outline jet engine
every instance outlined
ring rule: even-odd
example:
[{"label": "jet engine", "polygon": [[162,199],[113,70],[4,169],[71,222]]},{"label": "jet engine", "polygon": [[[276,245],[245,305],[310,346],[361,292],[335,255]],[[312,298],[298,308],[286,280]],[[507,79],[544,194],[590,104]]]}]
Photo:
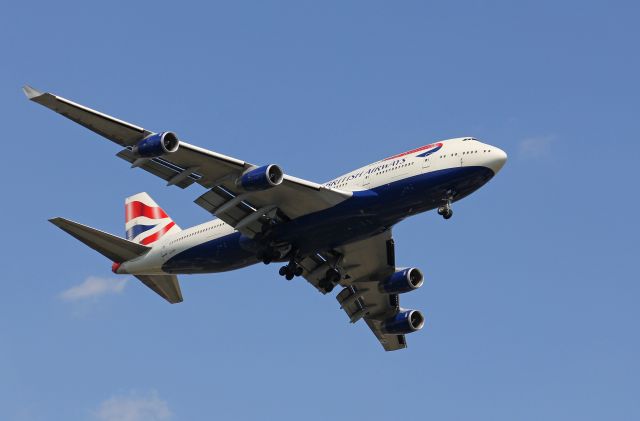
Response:
[{"label": "jet engine", "polygon": [[278,165],[272,164],[256,168],[245,173],[240,177],[237,183],[242,189],[249,191],[256,191],[265,190],[276,186],[282,183],[284,176],[282,169]]},{"label": "jet engine", "polygon": [[180,142],[174,132],[163,132],[154,134],[153,134],[139,141],[138,144],[133,147],[133,152],[138,156],[144,158],[152,158],[159,157],[168,153],[172,153],[178,150]]},{"label": "jet engine", "polygon": [[390,294],[398,294],[412,291],[419,288],[423,285],[424,279],[422,272],[416,268],[407,268],[396,272],[388,278],[380,283],[379,287],[382,292]]},{"label": "jet engine", "polygon": [[425,321],[424,317],[420,311],[416,310],[407,310],[396,313],[396,315],[383,322],[382,327],[383,332],[389,334],[409,334],[422,329]]}]

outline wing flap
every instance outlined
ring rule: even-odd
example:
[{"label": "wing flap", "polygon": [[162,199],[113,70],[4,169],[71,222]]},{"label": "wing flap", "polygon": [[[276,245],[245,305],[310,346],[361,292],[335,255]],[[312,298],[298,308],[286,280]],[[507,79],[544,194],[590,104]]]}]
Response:
[{"label": "wing flap", "polygon": [[323,253],[320,253],[306,257],[297,263],[304,269],[303,273],[303,277],[322,294],[328,294],[325,290],[320,287],[321,280],[325,277],[328,270],[338,264],[340,257],[330,252]]},{"label": "wing flap", "polygon": [[336,297],[337,300],[349,318],[351,323],[355,323],[362,318],[386,351],[390,351],[399,349],[406,348],[406,341],[404,335],[386,334],[382,329],[382,323],[389,317],[391,317],[400,310],[399,303],[399,297],[395,294],[386,294],[382,293],[377,290],[378,282],[358,282],[344,288]]},{"label": "wing flap", "polygon": [[220,186],[216,186],[195,200],[195,203],[202,207],[228,224],[239,229],[238,230],[244,234],[252,236],[255,232],[259,232],[259,227],[254,230],[249,230],[250,227],[245,227],[248,229],[243,229],[240,225],[243,221],[252,216],[257,210],[252,206],[242,200],[243,196],[234,194],[225,189]]},{"label": "wing flap", "polygon": [[364,240],[352,243],[336,248],[337,252],[343,256],[342,264],[345,270],[349,274],[351,282],[356,282],[362,279],[366,281],[378,281],[392,274],[395,270],[395,262],[390,261],[388,251],[389,243],[393,248],[393,243],[390,230],[386,230],[380,234]]},{"label": "wing flap", "polygon": [[407,347],[405,335],[396,335],[386,334],[382,333],[381,326],[382,322],[375,320],[370,319],[366,319],[365,321],[385,350],[386,351],[392,351],[402,349]]},{"label": "wing flap", "polygon": [[[191,185],[199,180],[200,176],[188,168],[179,167],[161,158],[154,158],[145,160],[137,166],[144,170],[165,180],[171,185],[175,185],[183,189]],[[130,149],[122,149],[116,156],[132,164],[136,163],[137,158]]]},{"label": "wing flap", "polygon": [[322,253],[319,257],[312,256],[305,259],[299,264],[305,268],[304,277],[320,291],[324,293],[318,285],[324,274],[329,267],[338,266],[342,268],[345,276],[340,283],[343,287],[336,297],[341,309],[346,313],[351,323],[356,323],[362,318],[386,351],[391,351],[406,348],[405,335],[388,334],[383,331],[382,325],[385,320],[400,311],[399,298],[398,294],[389,294],[379,291],[379,282],[395,272],[395,260],[394,243],[389,229],[379,234],[370,238],[338,247],[329,253]]},{"label": "wing flap", "polygon": [[195,203],[243,233],[252,237],[261,231],[264,224],[271,222],[279,222],[276,214],[288,220],[331,207],[351,197],[351,193],[344,192],[328,188],[309,182],[300,182],[295,178],[286,176],[282,184],[263,191],[244,191],[235,186],[234,181],[237,176],[233,173],[229,177],[223,177],[220,183],[196,199]]}]

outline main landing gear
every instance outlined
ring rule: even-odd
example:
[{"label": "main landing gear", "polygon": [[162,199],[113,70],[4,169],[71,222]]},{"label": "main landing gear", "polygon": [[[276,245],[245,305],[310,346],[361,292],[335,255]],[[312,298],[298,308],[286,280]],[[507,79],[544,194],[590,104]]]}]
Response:
[{"label": "main landing gear", "polygon": [[334,288],[337,283],[341,280],[342,276],[339,270],[335,268],[329,268],[326,273],[324,278],[320,279],[318,286],[322,289],[327,293],[331,292]]},{"label": "main landing gear", "polygon": [[437,211],[439,215],[440,215],[445,219],[450,219],[453,215],[452,205],[453,193],[449,192],[448,198],[445,200],[445,204],[443,206],[439,207]]},{"label": "main landing gear", "polygon": [[[324,262],[328,267],[325,273],[325,276],[318,281],[318,288],[324,292],[325,294],[331,292],[343,277],[343,272],[338,267],[330,266],[328,262]],[[289,254],[289,263],[279,269],[279,274],[289,280],[291,280],[295,277],[302,276],[304,271],[303,267],[296,262],[301,258],[294,249]],[[312,272],[316,272],[315,268]]]},{"label": "main landing gear", "polygon": [[[326,272],[324,277],[319,281],[318,286],[326,293],[330,293],[343,277],[339,269],[330,267]],[[296,263],[294,259],[291,259],[289,263],[279,269],[279,274],[288,280],[292,280],[294,277],[301,276],[304,270],[301,266]]]},{"label": "main landing gear", "polygon": [[281,267],[279,271],[280,275],[285,277],[288,280],[292,280],[294,277],[303,275],[303,268],[296,263],[293,258],[287,265]]},{"label": "main landing gear", "polygon": [[274,261],[281,261],[282,257],[283,257],[290,253],[291,246],[286,247],[272,247],[261,251],[256,257],[266,265],[270,264]]}]

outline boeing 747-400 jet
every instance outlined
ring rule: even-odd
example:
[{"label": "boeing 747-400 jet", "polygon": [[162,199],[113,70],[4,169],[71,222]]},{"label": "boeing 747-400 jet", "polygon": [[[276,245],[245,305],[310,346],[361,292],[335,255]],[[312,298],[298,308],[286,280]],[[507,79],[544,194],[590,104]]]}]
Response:
[{"label": "boeing 747-400 jet", "polygon": [[198,184],[207,190],[194,201],[217,219],[183,230],[144,192],[125,199],[126,239],[62,218],[51,218],[52,223],[111,260],[115,274],[131,274],[170,303],[182,302],[182,296],[177,275],[226,272],[258,263],[285,262],[278,272],[288,280],[301,276],[320,292],[327,295],[338,286],[337,300],[352,324],[363,318],[387,352],[407,347],[405,335],[420,330],[425,323],[421,311],[402,309],[399,296],[422,287],[424,274],[416,267],[402,268],[396,266],[392,227],[407,217],[435,209],[445,219],[451,219],[453,203],[466,197],[487,183],[506,163],[507,154],[470,136],[439,141],[388,157],[322,184],[287,175],[280,166],[273,164],[259,166],[187,143],[170,131],[157,133],[107,115],[58,96],[25,86],[24,91],[28,98],[109,139],[122,149],[116,155],[130,164],[165,180],[168,186],[187,187]]}]

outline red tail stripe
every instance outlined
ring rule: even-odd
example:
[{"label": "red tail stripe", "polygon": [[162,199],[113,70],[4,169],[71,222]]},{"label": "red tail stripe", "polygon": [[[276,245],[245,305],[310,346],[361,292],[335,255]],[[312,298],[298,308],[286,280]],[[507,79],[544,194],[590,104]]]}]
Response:
[{"label": "red tail stripe", "polygon": [[157,219],[166,218],[169,216],[159,207],[154,207],[148,206],[141,202],[137,201],[134,201],[126,204],[125,211],[126,222],[128,222],[132,219],[140,216],[144,216],[153,219]]},{"label": "red tail stripe", "polygon": [[409,151],[405,152],[386,158],[385,160],[389,160],[398,158],[427,149],[432,147],[435,146],[441,145],[441,143],[431,143],[433,144],[426,145]]},{"label": "red tail stripe", "polygon": [[141,244],[146,245],[156,241],[161,237],[175,225],[174,221],[169,223],[163,228],[159,231],[145,238],[140,241]]}]

